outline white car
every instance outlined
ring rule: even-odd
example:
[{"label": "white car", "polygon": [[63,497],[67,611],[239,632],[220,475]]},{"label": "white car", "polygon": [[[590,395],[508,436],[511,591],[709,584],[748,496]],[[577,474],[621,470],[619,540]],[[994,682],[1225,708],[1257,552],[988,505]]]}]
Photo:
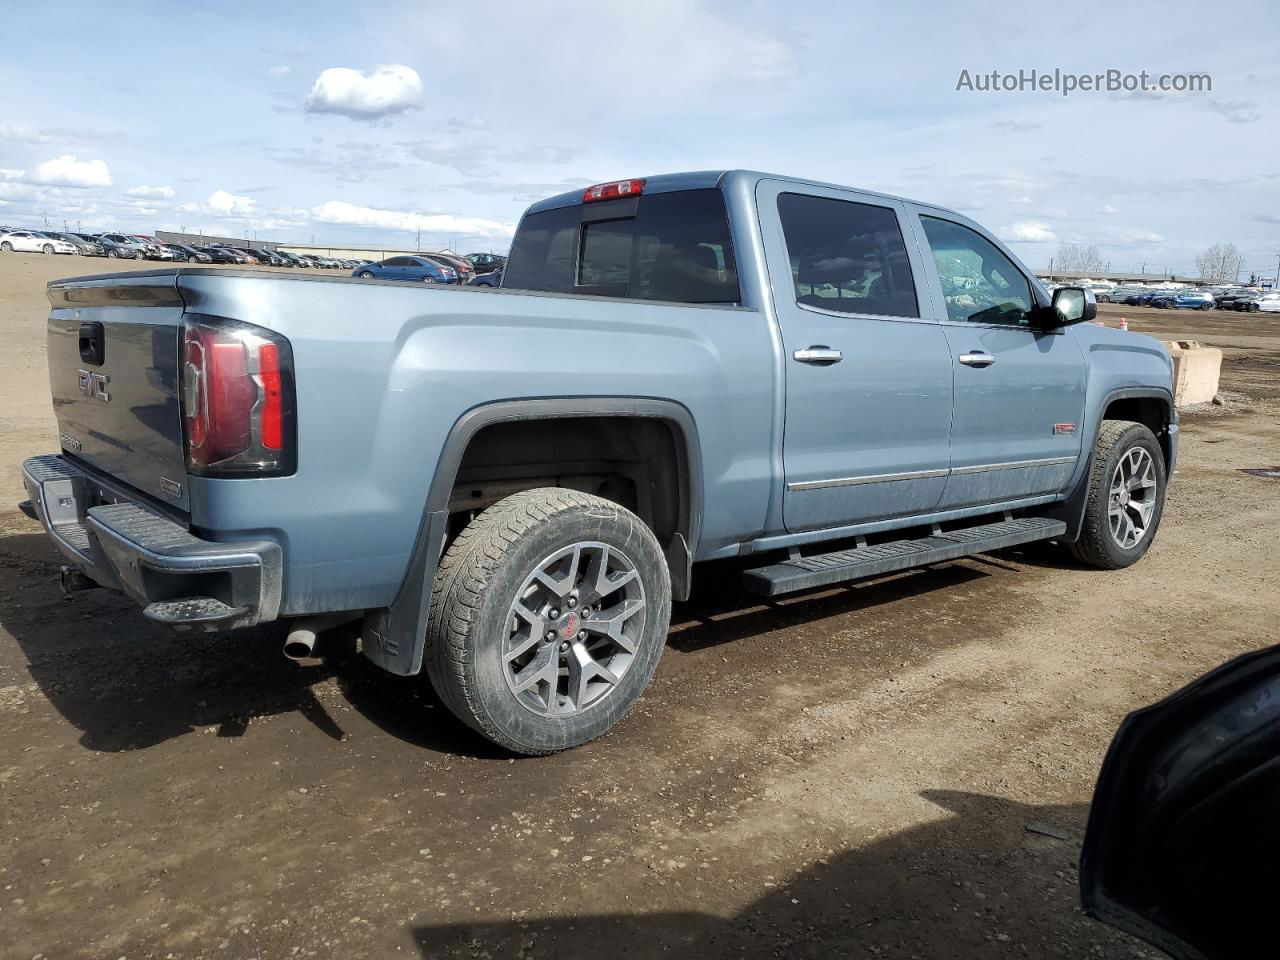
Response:
[{"label": "white car", "polygon": [[19,251],[32,252],[38,252],[46,254],[74,254],[78,251],[74,245],[63,240],[42,236],[30,231],[12,231],[0,234],[0,251],[7,252]]},{"label": "white car", "polygon": [[1259,311],[1280,313],[1280,292],[1273,292],[1262,295],[1256,302],[1256,306]]}]

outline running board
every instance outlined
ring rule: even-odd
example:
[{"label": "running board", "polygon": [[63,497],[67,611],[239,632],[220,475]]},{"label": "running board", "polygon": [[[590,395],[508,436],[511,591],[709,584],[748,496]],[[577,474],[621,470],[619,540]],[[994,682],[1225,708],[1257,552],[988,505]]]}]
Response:
[{"label": "running board", "polygon": [[1067,532],[1063,521],[1034,517],[1024,517],[934,534],[919,539],[894,541],[791,559],[743,572],[743,587],[754,593],[771,596],[853,580],[872,577],[1035,541],[1053,538]]}]

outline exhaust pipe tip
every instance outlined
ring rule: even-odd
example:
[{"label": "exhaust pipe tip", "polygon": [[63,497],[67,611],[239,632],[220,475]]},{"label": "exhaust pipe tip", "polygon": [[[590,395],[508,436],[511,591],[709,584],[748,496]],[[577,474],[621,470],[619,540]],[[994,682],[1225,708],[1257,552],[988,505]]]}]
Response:
[{"label": "exhaust pipe tip", "polygon": [[354,612],[318,615],[299,619],[293,623],[284,643],[283,652],[286,657],[297,662],[313,658],[319,633],[358,618],[362,614]]},{"label": "exhaust pipe tip", "polygon": [[317,631],[305,626],[295,625],[286,638],[283,648],[284,655],[291,660],[298,661],[308,659],[312,657],[317,638]]}]

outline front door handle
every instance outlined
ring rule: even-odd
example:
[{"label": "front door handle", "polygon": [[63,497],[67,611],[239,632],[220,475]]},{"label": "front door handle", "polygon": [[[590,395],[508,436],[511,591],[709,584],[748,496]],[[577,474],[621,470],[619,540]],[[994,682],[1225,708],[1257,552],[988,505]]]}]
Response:
[{"label": "front door handle", "polygon": [[965,365],[981,368],[994,364],[996,358],[990,354],[980,351],[976,351],[960,355],[959,362]]},{"label": "front door handle", "polygon": [[840,350],[831,348],[825,345],[814,345],[807,348],[795,350],[792,357],[799,362],[823,366],[831,365],[842,361],[843,355]]}]

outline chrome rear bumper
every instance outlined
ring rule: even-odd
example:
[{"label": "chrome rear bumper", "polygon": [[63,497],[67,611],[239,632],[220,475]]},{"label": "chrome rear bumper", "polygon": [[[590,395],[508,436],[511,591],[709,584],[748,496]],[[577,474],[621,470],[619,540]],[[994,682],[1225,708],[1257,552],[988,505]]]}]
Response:
[{"label": "chrome rear bumper", "polygon": [[280,604],[282,557],[280,545],[268,540],[217,542],[200,539],[182,525],[124,496],[113,502],[96,502],[103,485],[61,455],[31,457],[23,465],[23,477],[30,501],[19,506],[41,522],[57,548],[74,568],[101,586],[120,590],[142,605],[146,616],[179,629],[223,630],[276,619]]}]

